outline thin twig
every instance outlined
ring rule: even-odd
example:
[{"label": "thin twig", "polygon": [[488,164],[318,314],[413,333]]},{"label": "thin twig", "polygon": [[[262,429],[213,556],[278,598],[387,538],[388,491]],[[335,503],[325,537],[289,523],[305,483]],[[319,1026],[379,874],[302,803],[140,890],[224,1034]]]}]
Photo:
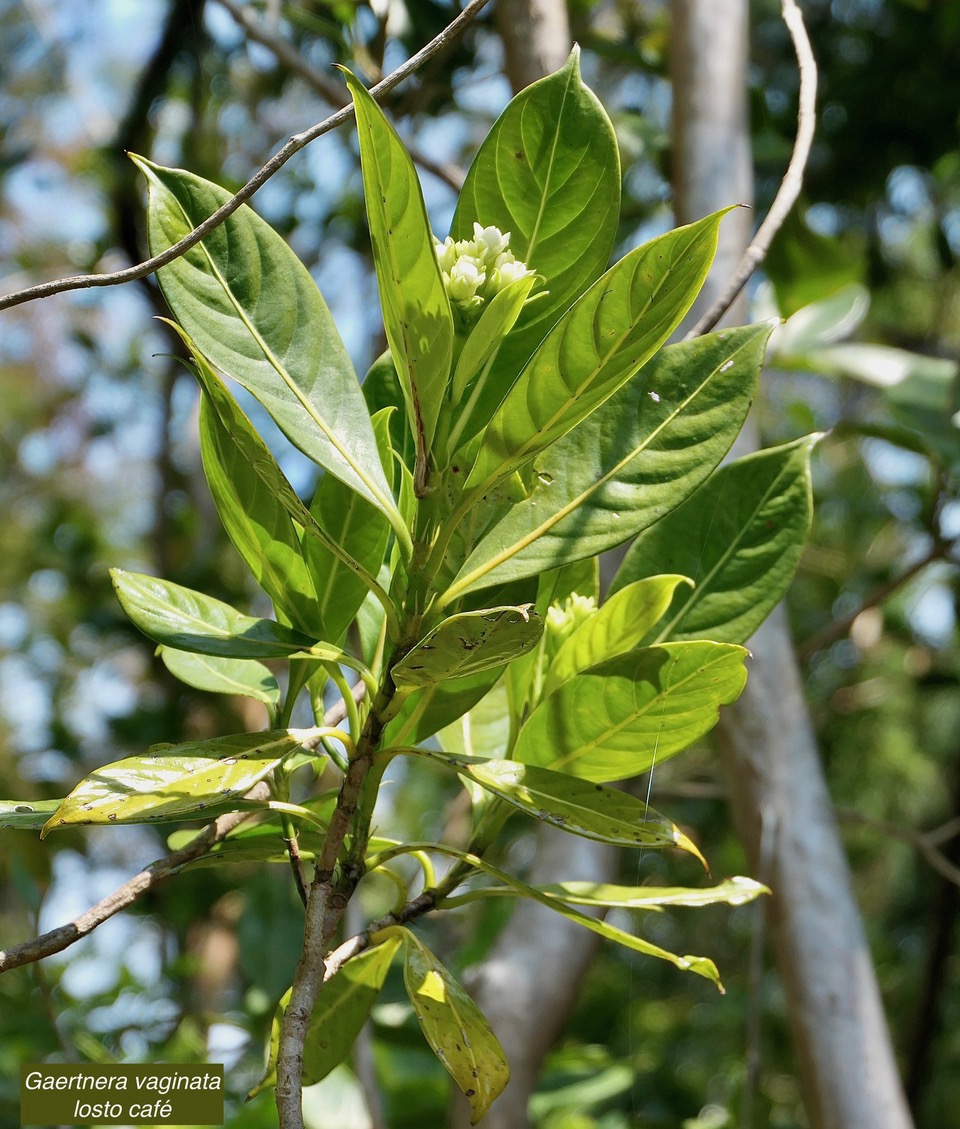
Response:
[{"label": "thin twig", "polygon": [[853,809],[835,808],[835,813],[840,821],[866,827],[902,841],[914,847],[931,867],[951,883],[960,886],[960,868],[951,862],[938,848],[938,844],[960,833],[960,822],[954,818],[927,833],[898,824],[868,816]]},{"label": "thin twig", "polygon": [[703,315],[684,337],[686,341],[711,331],[734,301],[748,280],[766,256],[773,238],[784,222],[799,196],[812,145],[816,121],[817,66],[799,7],[795,0],[781,0],[782,15],[791,37],[799,68],[799,100],[797,133],[790,161],[770,209],[752,241],[745,251],[727,287],[711,308]]},{"label": "thin twig", "polygon": [[[207,853],[231,831],[256,811],[240,811],[222,815],[208,825],[187,845],[148,866],[77,918],[38,937],[0,952],[0,973],[31,963],[63,950],[90,933],[119,911],[127,907],[185,865]],[[267,799],[267,785],[259,784],[247,795],[248,799]]]},{"label": "thin twig", "polygon": [[[116,285],[137,279],[153,272],[184,254],[215,229],[248,200],[294,155],[311,142],[345,122],[353,115],[353,106],[348,106],[303,132],[293,135],[240,190],[194,230],[161,253],[125,269],[109,273],[72,276],[31,286],[0,297],[0,310],[68,291]],[[447,45],[485,6],[489,0],[471,0],[461,13],[428,44],[369,91],[379,102],[401,82]]]},{"label": "thin twig", "polygon": [[942,546],[935,544],[930,551],[899,574],[878,587],[865,598],[856,610],[828,624],[802,642],[797,649],[798,656],[802,659],[807,659],[817,651],[822,649],[845,635],[862,612],[883,602],[932,563],[944,558],[944,551]]},{"label": "thin twig", "polygon": [[[223,814],[201,830],[197,836],[182,848],[152,863],[77,918],[38,937],[0,952],[0,973],[37,961],[69,947],[120,911],[126,908],[188,863],[207,853],[231,831],[253,815],[258,814],[255,809]],[[324,724],[333,727],[339,725],[346,715],[345,705],[341,700],[325,713]],[[267,785],[262,781],[247,794],[247,799],[260,800],[268,798]],[[360,697],[365,689],[361,681]]]},{"label": "thin twig", "polygon": [[[217,0],[244,31],[248,38],[267,48],[288,71],[299,76],[317,93],[334,107],[338,109],[348,105],[343,86],[332,78],[312,67],[303,56],[289,41],[268,31],[256,18],[249,7],[238,3],[234,0]],[[413,160],[423,168],[459,193],[465,179],[465,172],[454,164],[435,161],[414,145],[407,142],[406,147]]]}]

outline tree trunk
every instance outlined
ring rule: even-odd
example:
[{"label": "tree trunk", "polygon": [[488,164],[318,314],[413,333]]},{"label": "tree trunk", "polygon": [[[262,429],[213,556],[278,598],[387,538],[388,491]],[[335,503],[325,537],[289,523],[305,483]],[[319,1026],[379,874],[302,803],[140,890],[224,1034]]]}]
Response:
[{"label": "tree trunk", "polygon": [[[778,970],[785,991],[810,1125],[815,1129],[905,1129],[911,1124],[894,1058],[875,975],[817,751],[817,746],[785,617],[779,608],[753,637],[749,682],[738,703],[724,711],[718,731],[735,823],[754,870],[773,888],[769,914]],[[748,0],[730,0],[724,5],[697,0],[672,0],[676,201],[677,220],[685,223],[730,203],[749,200],[751,174],[746,99]],[[700,302],[703,309],[716,297],[747,241],[748,212],[742,211],[723,220],[721,253]],[[747,428],[737,453],[756,448],[756,433]]]}]

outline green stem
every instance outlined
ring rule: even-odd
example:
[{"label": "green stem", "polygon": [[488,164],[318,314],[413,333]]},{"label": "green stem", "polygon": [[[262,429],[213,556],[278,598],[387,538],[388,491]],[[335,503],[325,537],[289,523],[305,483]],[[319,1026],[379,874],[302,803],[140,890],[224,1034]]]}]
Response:
[{"label": "green stem", "polygon": [[[331,679],[337,687],[342,697],[344,704],[351,734],[356,740],[361,731],[357,706],[351,689],[348,685],[338,665],[334,663],[325,663],[324,665]],[[369,684],[365,681],[369,693],[370,689]]]}]

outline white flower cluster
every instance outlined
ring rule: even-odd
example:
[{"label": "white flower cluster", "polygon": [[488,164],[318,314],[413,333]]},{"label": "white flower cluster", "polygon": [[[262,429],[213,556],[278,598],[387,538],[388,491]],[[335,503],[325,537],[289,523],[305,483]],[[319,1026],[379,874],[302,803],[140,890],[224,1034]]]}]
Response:
[{"label": "white flower cluster", "polygon": [[494,226],[484,227],[474,222],[474,239],[455,241],[448,236],[443,243],[436,241],[436,249],[441,270],[449,298],[463,311],[475,311],[511,282],[534,273],[522,262],[517,260],[509,249],[510,232],[502,233]]},{"label": "white flower cluster", "polygon": [[545,622],[546,645],[548,658],[552,658],[561,645],[583,621],[593,615],[597,608],[594,597],[585,597],[573,592],[562,605],[553,605],[546,611]]}]

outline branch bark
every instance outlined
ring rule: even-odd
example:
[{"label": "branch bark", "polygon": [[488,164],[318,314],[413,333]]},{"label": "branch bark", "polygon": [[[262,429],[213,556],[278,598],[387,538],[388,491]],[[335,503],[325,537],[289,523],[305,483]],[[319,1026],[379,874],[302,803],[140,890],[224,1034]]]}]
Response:
[{"label": "branch bark", "polygon": [[[68,291],[116,285],[144,277],[181,256],[222,223],[257,192],[289,159],[311,142],[347,121],[353,114],[352,106],[338,111],[323,121],[291,137],[236,194],[188,235],[161,253],[125,269],[109,273],[73,276],[28,287],[0,297],[0,310]],[[370,90],[371,95],[379,101],[430,58],[440,51],[478,15],[489,0],[470,0],[469,4],[427,45]]]},{"label": "branch bark", "polygon": [[[768,908],[777,964],[786,995],[809,1119],[813,1129],[904,1129],[911,1124],[899,1079],[874,972],[820,762],[785,616],[779,608],[750,641],[754,657],[745,694],[722,715],[718,733],[736,826],[755,870],[764,864],[774,895]],[[693,188],[677,192],[677,219],[682,223],[743,197],[743,179],[749,175],[745,92],[747,0],[721,6],[690,0],[672,0],[678,171]],[[721,265],[706,286],[701,305],[727,308],[730,289]],[[786,18],[800,19],[794,0],[782,0]],[[756,448],[756,433],[747,429],[740,451]],[[770,842],[768,857],[761,859],[761,841]]]}]

